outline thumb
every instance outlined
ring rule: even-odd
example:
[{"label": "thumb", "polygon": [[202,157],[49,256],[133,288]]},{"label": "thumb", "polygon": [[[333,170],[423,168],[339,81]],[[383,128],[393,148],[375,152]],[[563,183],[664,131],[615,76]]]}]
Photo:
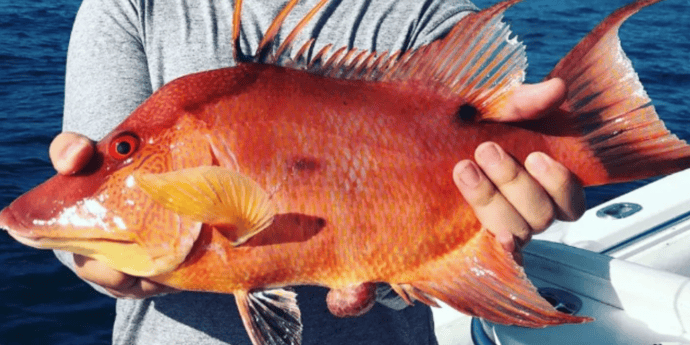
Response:
[{"label": "thumb", "polygon": [[65,132],[56,136],[51,143],[49,150],[49,155],[54,168],[61,174],[73,174],[81,170],[90,160],[94,153],[94,143],[86,137],[75,133]]},{"label": "thumb", "polygon": [[567,92],[565,84],[560,78],[555,78],[536,84],[524,84],[517,88],[515,92],[510,97],[506,111],[500,117],[491,119],[497,121],[521,121],[538,119],[548,114],[550,110],[554,109],[561,105],[565,99]]}]

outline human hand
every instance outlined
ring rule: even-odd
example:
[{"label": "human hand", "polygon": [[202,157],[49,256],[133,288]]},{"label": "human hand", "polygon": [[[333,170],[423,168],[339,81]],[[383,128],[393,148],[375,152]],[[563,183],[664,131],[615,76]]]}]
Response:
[{"label": "human hand", "polygon": [[[96,260],[82,255],[74,254],[75,272],[83,279],[99,285],[117,298],[145,298],[154,296],[159,294],[176,292],[176,290],[144,278],[135,277],[115,270]],[[50,158],[56,170],[61,174],[70,175],[78,172],[87,164],[94,153],[94,143],[86,137],[73,133],[66,132],[58,135],[51,144],[49,151]]]},{"label": "human hand", "polygon": [[[532,235],[542,232],[556,219],[570,221],[578,219],[585,211],[585,201],[583,188],[575,176],[562,165],[541,152],[531,153],[526,159],[523,167],[498,145],[490,141],[478,146],[475,152],[476,163],[470,160],[461,161],[454,167],[453,178],[463,196],[472,207],[482,224],[493,234],[506,250],[518,254],[518,250],[528,242]],[[507,110],[498,121],[515,121],[537,119],[562,103],[565,96],[565,84],[559,79],[553,79],[544,83],[522,86],[512,97]]]}]

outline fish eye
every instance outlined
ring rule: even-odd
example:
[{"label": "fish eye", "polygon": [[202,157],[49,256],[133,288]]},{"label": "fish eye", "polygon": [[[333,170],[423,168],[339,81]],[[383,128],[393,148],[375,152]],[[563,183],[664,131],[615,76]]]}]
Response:
[{"label": "fish eye", "polygon": [[120,160],[128,158],[137,148],[139,140],[136,136],[126,133],[112,140],[109,146],[109,154],[114,158]]}]

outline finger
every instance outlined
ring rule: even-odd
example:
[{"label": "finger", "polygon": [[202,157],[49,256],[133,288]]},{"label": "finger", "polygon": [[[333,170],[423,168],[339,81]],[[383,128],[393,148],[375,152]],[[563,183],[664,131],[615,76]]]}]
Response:
[{"label": "finger", "polygon": [[136,278],[136,282],[129,288],[125,290],[118,290],[106,288],[111,294],[118,298],[141,299],[156,296],[163,294],[176,293],[180,291],[152,281],[142,278]]},{"label": "finger", "polygon": [[512,252],[517,249],[513,233],[525,234],[529,234],[531,230],[528,224],[516,210],[481,171],[475,163],[469,160],[459,162],[454,168],[453,173],[454,181],[464,198],[473,209],[475,214],[484,227],[494,234],[496,238],[506,251]]},{"label": "finger", "polygon": [[565,99],[567,90],[564,82],[560,78],[555,78],[547,81],[536,84],[524,84],[518,87],[516,91],[511,95],[508,102],[508,106],[498,119],[494,119],[500,121],[520,121],[537,119],[545,115],[562,104]]},{"label": "finger", "polygon": [[83,279],[91,282],[103,287],[114,296],[120,298],[144,298],[149,297],[163,293],[175,292],[176,290],[148,280],[128,275],[113,269],[98,261],[78,254],[74,254],[75,270],[78,275]]},{"label": "finger", "polygon": [[134,285],[136,278],[115,270],[100,262],[91,258],[82,255],[74,254],[75,269],[77,274],[82,278],[108,289],[121,290],[125,290],[132,287]]},{"label": "finger", "polygon": [[488,142],[479,145],[475,153],[475,158],[478,164],[500,192],[529,225],[526,232],[522,229],[517,229],[512,233],[525,243],[533,233],[538,233],[543,231],[554,221],[556,210],[549,195],[530,174],[498,145],[494,143]]},{"label": "finger", "polygon": [[586,202],[584,190],[581,184],[578,180],[566,167],[550,158],[547,154],[536,152],[531,154],[526,158],[525,167],[533,177],[545,190],[550,196],[556,206],[557,213],[556,217],[561,220],[572,221],[579,219],[586,210]]},{"label": "finger", "polygon": [[49,155],[55,169],[61,174],[73,174],[79,171],[87,164],[94,152],[94,143],[86,137],[75,133],[68,132],[64,132],[55,137],[51,143],[49,150]]}]

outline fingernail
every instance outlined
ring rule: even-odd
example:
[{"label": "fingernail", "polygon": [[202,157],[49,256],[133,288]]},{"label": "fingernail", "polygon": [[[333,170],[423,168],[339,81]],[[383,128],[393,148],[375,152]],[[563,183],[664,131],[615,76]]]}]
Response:
[{"label": "fingernail", "polygon": [[488,143],[480,146],[478,150],[477,155],[483,162],[489,165],[494,165],[500,162],[502,156],[496,144],[492,143]]},{"label": "fingernail", "polygon": [[499,243],[500,243],[504,250],[508,252],[512,252],[516,250],[517,248],[515,239],[513,235],[509,233],[501,233],[496,236],[496,237]]},{"label": "fingernail", "polygon": [[464,162],[465,166],[460,168],[458,175],[460,182],[466,186],[471,188],[475,187],[479,184],[480,180],[480,176],[477,170],[474,165],[469,162]]},{"label": "fingernail", "polygon": [[540,152],[534,152],[528,156],[525,162],[526,167],[529,167],[532,172],[540,173],[544,173],[548,170],[551,163],[551,159],[546,155]]}]

